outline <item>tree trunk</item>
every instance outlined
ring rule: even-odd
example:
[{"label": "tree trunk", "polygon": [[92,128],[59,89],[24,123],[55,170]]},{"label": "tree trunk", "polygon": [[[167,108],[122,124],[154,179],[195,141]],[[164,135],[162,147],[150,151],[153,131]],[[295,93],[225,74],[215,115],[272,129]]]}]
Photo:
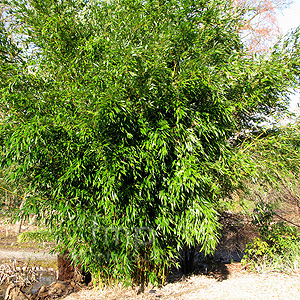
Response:
[{"label": "tree trunk", "polygon": [[182,271],[184,275],[186,275],[193,272],[194,270],[194,264],[195,248],[193,247],[188,248],[184,249],[183,254],[183,256],[181,262]]},{"label": "tree trunk", "polygon": [[[17,234],[21,233],[22,219],[20,219],[20,220],[16,222],[15,229],[15,233]],[[21,210],[24,206],[26,201],[25,194],[24,197],[19,208]]]},{"label": "tree trunk", "polygon": [[80,266],[76,267],[74,265],[69,257],[69,252],[65,251],[63,254],[59,254],[57,258],[58,272],[57,280],[62,281],[72,280],[73,281],[78,284],[83,284],[88,285],[91,281],[91,273],[87,272],[82,268]]}]

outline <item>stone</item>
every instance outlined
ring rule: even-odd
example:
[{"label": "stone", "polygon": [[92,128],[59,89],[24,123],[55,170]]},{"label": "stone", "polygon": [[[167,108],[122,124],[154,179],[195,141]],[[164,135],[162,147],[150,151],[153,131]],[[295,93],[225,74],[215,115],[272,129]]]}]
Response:
[{"label": "stone", "polygon": [[44,285],[42,285],[39,289],[40,294],[41,293],[43,293],[47,292],[47,287]]},{"label": "stone", "polygon": [[31,296],[30,300],[47,300],[54,299],[67,296],[68,295],[74,291],[74,289],[70,283],[71,282],[66,281],[62,282],[63,281],[58,281],[51,284],[51,285],[47,287],[45,286],[41,286],[37,292]]},{"label": "stone", "polygon": [[7,287],[5,295],[4,300],[27,300],[30,298],[25,294],[23,293],[20,287],[13,285],[15,284],[11,284]]},{"label": "stone", "polygon": [[38,289],[36,293],[33,294],[30,298],[30,300],[46,300],[51,299],[51,298],[48,293],[48,288],[44,285],[42,286]]}]

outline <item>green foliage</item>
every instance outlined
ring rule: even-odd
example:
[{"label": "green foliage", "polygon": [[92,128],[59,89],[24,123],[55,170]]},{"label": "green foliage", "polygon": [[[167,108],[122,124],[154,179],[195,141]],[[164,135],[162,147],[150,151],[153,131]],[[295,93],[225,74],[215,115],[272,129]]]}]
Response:
[{"label": "green foliage", "polygon": [[246,264],[250,262],[251,261],[256,261],[260,258],[266,255],[272,255],[272,252],[270,248],[268,243],[259,238],[255,238],[253,242],[247,244],[246,251],[245,250],[246,253],[243,258],[243,262]]},{"label": "green foliage", "polygon": [[[105,279],[112,278],[139,284],[163,281],[168,268],[175,264],[178,251],[199,244],[206,253],[213,252],[219,236],[218,211],[220,200],[238,188],[245,179],[258,174],[252,159],[251,144],[242,133],[249,132],[252,124],[264,121],[270,113],[282,114],[287,110],[289,89],[297,86],[299,61],[297,40],[299,33],[295,31],[286,44],[280,45],[267,57],[250,57],[241,42],[238,30],[244,12],[233,12],[230,1],[155,0],[145,1],[130,0],[108,1],[43,0],[7,1],[13,21],[7,26],[19,41],[13,45],[20,50],[12,63],[3,60],[0,106],[4,121],[0,127],[2,164],[10,168],[13,179],[24,179],[29,185],[30,196],[21,214],[33,213],[54,232],[60,251],[69,250],[74,260]],[[4,52],[9,53],[8,35],[4,34],[0,36],[5,46]]]},{"label": "green foliage", "polygon": [[25,232],[24,232],[18,235],[18,243],[31,242],[35,242],[39,243],[50,242],[54,241],[54,239],[53,235],[51,235],[49,231],[40,229],[42,230],[29,231]]},{"label": "green foliage", "polygon": [[256,210],[254,210],[253,217],[253,223],[257,228],[259,232],[262,239],[268,243],[271,253],[283,252],[291,247],[294,242],[299,242],[299,233],[296,227],[288,225],[287,223],[282,221],[276,222],[274,219],[275,214],[272,205],[260,202],[257,206]]},{"label": "green foliage", "polygon": [[[259,202],[256,209],[253,213],[253,223],[256,227],[261,237],[254,239],[254,241],[247,244],[246,253],[242,262],[257,270],[261,270],[263,265],[267,262],[269,269],[274,268],[280,271],[294,269],[290,266],[299,267],[300,259],[300,253],[299,249],[300,245],[300,234],[298,230],[295,226],[291,226],[285,222],[279,222],[274,220],[274,211],[272,206],[261,202],[260,204]],[[281,268],[277,268],[279,264]]]}]

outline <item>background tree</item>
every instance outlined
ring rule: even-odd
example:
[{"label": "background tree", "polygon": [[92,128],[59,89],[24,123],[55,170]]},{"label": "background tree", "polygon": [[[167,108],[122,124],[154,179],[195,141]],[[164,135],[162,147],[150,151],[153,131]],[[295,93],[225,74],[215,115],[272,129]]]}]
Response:
[{"label": "background tree", "polygon": [[[218,209],[220,200],[237,188],[242,180],[253,173],[253,163],[242,163],[241,149],[246,143],[236,134],[247,130],[252,123],[264,121],[271,111],[280,114],[287,110],[289,89],[298,85],[298,30],[284,46],[279,45],[268,57],[251,58],[244,49],[239,33],[245,15],[234,12],[229,1],[138,1],[124,0],[107,2],[101,1],[80,1],[33,0],[29,1],[8,1],[16,26],[12,28],[15,36],[22,39],[18,53],[21,59],[11,64],[3,60],[1,107],[5,120],[1,128],[2,164],[14,166],[14,177],[27,179],[32,196],[28,199],[23,214],[34,213],[52,229],[58,241],[60,250],[69,249],[73,259],[103,277],[139,282],[164,280],[166,269],[174,264],[177,251],[200,244],[206,253],[213,251],[219,236]],[[6,36],[0,37],[5,44]]]},{"label": "background tree", "polygon": [[241,35],[248,48],[251,53],[264,52],[270,49],[279,37],[281,33],[278,23],[278,15],[282,10],[286,8],[290,5],[292,1],[280,0],[234,0],[234,8],[242,9],[246,9],[247,13],[245,18],[241,23]]}]

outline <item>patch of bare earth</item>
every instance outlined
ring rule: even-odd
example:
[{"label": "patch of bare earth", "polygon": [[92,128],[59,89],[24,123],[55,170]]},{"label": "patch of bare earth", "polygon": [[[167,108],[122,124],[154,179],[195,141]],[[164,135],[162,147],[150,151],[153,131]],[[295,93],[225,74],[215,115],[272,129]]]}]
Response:
[{"label": "patch of bare earth", "polygon": [[[56,255],[49,254],[52,244],[50,243],[40,243],[32,241],[19,243],[17,238],[18,234],[15,229],[16,225],[8,223],[6,219],[0,218],[0,263],[4,263],[13,260],[21,260],[25,262],[32,261],[30,262],[39,261],[44,261],[47,265],[48,261],[56,261]],[[38,230],[37,226],[25,224],[20,229],[20,233],[28,231]],[[53,263],[50,264],[53,265]]]},{"label": "patch of bare earth", "polygon": [[300,278],[299,274],[289,275],[277,273],[265,274],[256,274],[243,271],[240,263],[234,263],[224,266],[228,272],[223,272],[205,275],[194,275],[176,282],[167,284],[161,288],[146,289],[145,293],[137,295],[137,291],[131,288],[124,288],[121,286],[108,287],[101,290],[92,289],[81,290],[80,292],[69,295],[65,300],[81,300],[85,299],[94,300],[110,300],[133,299],[139,300],[166,299],[174,299],[191,300],[195,299],[208,300],[231,300],[272,299],[293,300],[300,299]]}]

